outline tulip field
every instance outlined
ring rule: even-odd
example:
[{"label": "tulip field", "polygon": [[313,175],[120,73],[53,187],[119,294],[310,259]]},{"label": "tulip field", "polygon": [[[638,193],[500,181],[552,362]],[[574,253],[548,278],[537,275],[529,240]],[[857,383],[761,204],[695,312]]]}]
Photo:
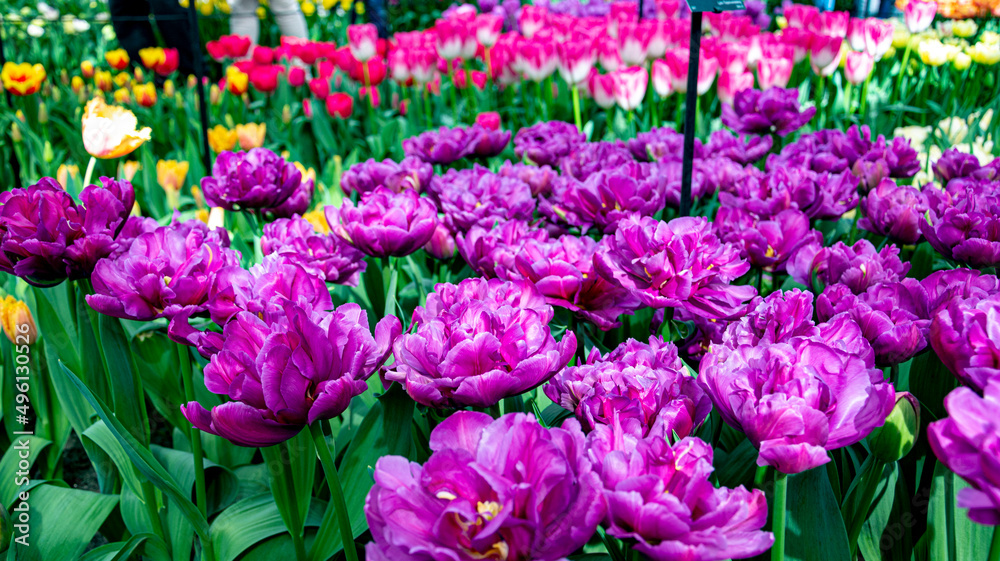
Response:
[{"label": "tulip field", "polygon": [[0,558],[31,561],[411,561],[1000,561],[1000,0],[919,0],[795,3],[790,0],[479,0],[477,4],[365,0],[155,0],[127,3],[11,0],[0,5],[0,523]]}]

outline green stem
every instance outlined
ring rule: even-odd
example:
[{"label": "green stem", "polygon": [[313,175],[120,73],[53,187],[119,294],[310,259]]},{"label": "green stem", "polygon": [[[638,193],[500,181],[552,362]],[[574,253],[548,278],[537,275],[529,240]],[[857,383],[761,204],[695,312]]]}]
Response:
[{"label": "green stem", "polygon": [[903,99],[903,93],[901,89],[904,77],[906,72],[909,59],[911,52],[911,48],[908,40],[904,53],[896,84],[896,89],[899,99]]},{"label": "green stem", "polygon": [[284,452],[277,454],[280,465],[282,479],[286,488],[286,492],[293,503],[288,510],[290,519],[289,523],[291,527],[288,529],[291,536],[297,561],[306,561],[306,556],[303,533],[303,523],[300,519],[300,513],[296,498],[297,496],[292,475],[288,463],[284,460],[291,457],[288,451],[286,442],[280,445]]},{"label": "green stem", "polygon": [[994,530],[993,536],[988,558],[988,561],[1000,561],[1000,526],[996,526]]},{"label": "green stem", "polygon": [[817,86],[815,102],[818,116],[817,122],[822,128],[824,124],[822,116],[825,109],[824,99],[825,95],[826,77],[821,75]]},{"label": "green stem", "polygon": [[155,489],[153,485],[149,480],[141,481],[140,485],[146,510],[150,520],[154,534],[162,538],[167,545],[169,554],[170,547],[169,536],[165,533],[159,513]]},{"label": "green stem", "polygon": [[320,421],[310,424],[310,431],[313,438],[331,495],[331,501],[337,512],[341,535],[345,554],[347,561],[358,561],[358,556],[353,537],[349,515],[342,488],[333,458],[331,454]]},{"label": "green stem", "polygon": [[[200,430],[191,425],[189,433],[189,438],[194,461],[195,477],[196,503],[202,515],[207,518],[207,497],[205,480],[204,459],[200,434]],[[181,380],[186,401],[190,403],[196,401],[192,376],[191,357],[187,346],[178,345],[181,367]]]},{"label": "green stem", "polygon": [[771,551],[772,553],[771,557],[772,561],[784,561],[784,554],[786,515],[787,475],[783,473],[775,471],[774,514],[772,528],[775,540]]},{"label": "green stem", "polygon": [[455,85],[454,72],[452,61],[446,61],[448,69],[448,73],[451,84],[449,91],[451,104],[452,106],[453,118],[458,119],[457,102],[456,92],[457,86]]},{"label": "green stem", "polygon": [[84,177],[82,185],[84,187],[90,185],[90,181],[94,171],[97,161],[96,157],[91,156]]},{"label": "green stem", "polygon": [[869,88],[872,76],[875,72],[873,70],[868,76],[865,81],[863,87],[861,95],[861,101],[860,112],[862,121],[867,121],[867,104]]},{"label": "green stem", "polygon": [[574,114],[575,123],[578,130],[582,132],[582,123],[579,97],[578,88],[578,84],[572,84],[572,95]]},{"label": "green stem", "polygon": [[853,86],[849,81],[845,88],[845,102],[844,106],[847,119],[849,121],[851,116],[853,112],[852,93],[853,95]]},{"label": "green stem", "polygon": [[754,487],[757,489],[761,489],[766,479],[767,474],[768,466],[758,466],[756,469],[754,481]]}]

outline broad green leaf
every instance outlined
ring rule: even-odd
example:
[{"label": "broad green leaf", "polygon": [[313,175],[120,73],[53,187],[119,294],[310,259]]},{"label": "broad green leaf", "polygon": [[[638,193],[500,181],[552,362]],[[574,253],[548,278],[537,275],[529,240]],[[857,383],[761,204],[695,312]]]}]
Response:
[{"label": "broad green leaf", "polygon": [[[83,432],[81,439],[88,453],[96,448],[102,452],[117,470],[117,474],[121,477],[125,485],[134,492],[137,496],[141,496],[141,482],[129,456],[122,445],[103,420],[99,420]],[[110,466],[102,465],[94,465],[99,476],[103,475],[107,477],[110,473]],[[91,455],[92,461],[99,455],[95,453]]]},{"label": "broad green leaf", "polygon": [[131,536],[127,541],[110,543],[94,548],[83,555],[79,561],[124,561],[130,559],[144,544],[147,540],[152,541],[161,541],[159,537],[149,533],[144,533]]},{"label": "broad green leaf", "polygon": [[40,485],[31,491],[29,501],[31,512],[29,547],[14,544],[18,559],[26,561],[42,561],[78,559],[107,517],[118,503],[118,496],[102,494],[52,485]]},{"label": "broad green leaf", "polygon": [[20,436],[15,438],[12,447],[7,450],[0,459],[0,503],[5,508],[12,506],[16,499],[18,489],[28,483],[28,473],[19,473],[20,469],[19,464],[22,460],[26,460],[30,469],[41,453],[51,442],[43,438],[35,436]]},{"label": "broad green leaf", "polygon": [[[202,459],[205,470],[207,509],[209,517],[222,510],[234,502],[239,490],[239,482],[235,474],[230,469],[216,464],[206,459]],[[180,489],[188,489],[193,492],[196,478],[193,455],[189,452],[154,445],[150,447],[155,458],[159,461],[176,480]]]},{"label": "broad green leaf", "polygon": [[972,522],[967,515],[967,510],[957,507],[957,494],[968,485],[941,463],[937,463],[935,468],[927,517],[927,530],[930,558],[935,561],[981,561],[987,559],[994,528]]},{"label": "broad green leaf", "polygon": [[735,449],[728,453],[720,449],[714,453],[713,462],[716,468],[716,475],[720,484],[729,487],[733,487],[753,481],[757,467],[756,462],[758,451],[748,439],[744,439]]},{"label": "broad green leaf", "polygon": [[100,336],[99,342],[102,350],[101,355],[108,378],[114,402],[114,413],[136,439],[143,443],[148,443],[150,437],[143,388],[130,347],[119,319],[98,313],[97,323]]},{"label": "broad green leaf", "polygon": [[790,561],[850,561],[850,551],[846,529],[825,468],[815,468],[799,474],[788,476],[787,511],[785,558]]},{"label": "broad green leaf", "polygon": [[866,560],[878,561],[882,558],[881,551],[881,537],[890,519],[895,498],[895,491],[900,471],[897,463],[894,462],[885,468],[883,475],[876,492],[872,510],[862,528],[858,541],[858,550]]},{"label": "broad green leaf", "polygon": [[[262,493],[242,500],[223,511],[212,523],[211,533],[218,561],[232,561],[252,546],[272,536],[287,532],[284,522],[270,493]],[[308,515],[305,520],[305,526],[318,526],[326,506],[324,501],[313,499]]]}]

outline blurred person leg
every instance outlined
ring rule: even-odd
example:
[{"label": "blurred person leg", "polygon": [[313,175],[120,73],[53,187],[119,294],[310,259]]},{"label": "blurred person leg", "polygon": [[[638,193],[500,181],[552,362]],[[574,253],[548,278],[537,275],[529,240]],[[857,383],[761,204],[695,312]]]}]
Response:
[{"label": "blurred person leg", "polygon": [[[189,10],[181,6],[177,0],[150,0],[149,5],[155,18],[157,28],[164,40],[165,46],[169,48],[177,49],[179,62],[178,70],[181,75],[190,75],[195,73],[194,66],[194,45],[199,39],[197,30],[191,30]],[[130,4],[135,0],[128,0]]]},{"label": "blurred person leg", "polygon": [[260,31],[260,25],[256,11],[259,5],[258,0],[231,0],[231,6],[230,29],[231,34],[249,37],[252,44],[257,44],[259,39]]},{"label": "blurred person leg", "polygon": [[305,19],[297,0],[271,0],[270,5],[270,9],[283,36],[294,37],[308,39],[308,31]]},{"label": "blurred person leg", "polygon": [[140,59],[139,50],[158,44],[149,18],[152,9],[146,0],[109,0],[109,10],[114,31],[121,48],[125,49],[131,60],[137,64]]}]

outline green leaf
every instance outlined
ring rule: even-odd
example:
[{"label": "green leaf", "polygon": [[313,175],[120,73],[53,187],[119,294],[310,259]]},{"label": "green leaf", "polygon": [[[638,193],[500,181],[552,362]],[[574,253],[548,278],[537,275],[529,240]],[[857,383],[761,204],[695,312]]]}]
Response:
[{"label": "green leaf", "polygon": [[862,528],[858,541],[858,550],[866,560],[877,561],[881,560],[881,537],[889,521],[892,511],[895,498],[895,491],[900,472],[898,463],[894,462],[886,467],[876,491],[874,505]]},{"label": "green leaf", "polygon": [[551,403],[543,410],[541,415],[543,424],[549,427],[558,426],[564,420],[572,416],[572,412],[565,409],[558,404],[554,403]]},{"label": "green leaf", "polygon": [[[226,467],[215,464],[207,459],[202,459],[205,470],[207,509],[209,517],[234,503],[239,490],[239,481],[234,472]],[[154,456],[176,480],[180,489],[193,491],[196,479],[194,467],[194,457],[190,452],[154,445],[150,447]]]},{"label": "green leaf", "polygon": [[106,519],[118,503],[118,496],[102,494],[52,485],[40,485],[30,492],[31,521],[28,548],[16,544],[17,559],[27,561],[42,561],[78,559]]},{"label": "green leaf", "polygon": [[[307,430],[302,430],[295,437],[282,444],[261,449],[263,455],[267,464],[270,477],[270,486],[277,508],[290,531],[299,533],[311,501],[316,465],[316,454]],[[293,519],[298,521],[299,526],[293,527]],[[291,478],[292,488],[290,490],[287,478]],[[293,517],[294,509],[298,509],[297,515]]]},{"label": "green leaf", "polygon": [[5,451],[0,461],[0,504],[5,508],[12,506],[17,497],[18,489],[27,483],[28,473],[18,474],[20,461],[26,460],[30,469],[41,453],[51,442],[46,439],[35,436],[18,436],[14,441],[12,447]]},{"label": "green leaf", "polygon": [[182,493],[173,478],[156,460],[150,451],[141,445],[125,428],[104,403],[100,401],[80,379],[64,365],[60,363],[62,370],[95,409],[119,442],[135,467],[157,488],[170,498],[190,522],[203,541],[208,539],[208,523],[190,499],[190,493]]},{"label": "green leaf", "polygon": [[[223,511],[212,523],[211,533],[218,561],[231,561],[256,544],[270,537],[287,532],[284,522],[270,493],[262,493],[242,500]],[[304,526],[318,526],[326,506],[326,502],[314,499],[311,504]]]},{"label": "green leaf", "polygon": [[[94,463],[99,477],[110,478],[112,473],[117,473],[122,479],[125,485],[137,495],[141,496],[141,483],[137,472],[124,448],[102,419],[82,432],[81,441],[92,459],[109,460],[112,465]],[[95,453],[101,451],[103,455]]]},{"label": "green leaf", "polygon": [[180,407],[185,401],[182,386],[177,379],[181,369],[177,350],[179,346],[160,332],[153,331],[140,334],[130,339],[130,347],[146,392],[157,411],[175,427],[187,427],[188,423],[180,411]]},{"label": "green leaf", "polygon": [[127,541],[110,543],[95,548],[89,551],[80,558],[80,561],[124,561],[131,558],[134,553],[147,541],[158,541],[162,542],[159,537],[149,533],[142,533],[131,536]]},{"label": "green leaf", "polygon": [[745,439],[731,451],[727,453],[720,449],[715,450],[713,461],[716,468],[716,475],[720,484],[729,487],[735,487],[741,484],[746,484],[753,481],[757,467],[756,462],[759,452],[748,439]]},{"label": "green leaf", "polygon": [[994,528],[974,523],[968,518],[966,510],[958,507],[956,498],[959,492],[969,486],[941,463],[937,463],[934,472],[930,501],[928,508],[927,530],[930,558],[935,561],[980,561],[987,559]]},{"label": "green leaf", "polygon": [[822,468],[816,468],[788,477],[786,537],[785,558],[790,561],[850,561],[850,551],[846,528],[830,483],[826,470]]},{"label": "green leaf", "polygon": [[119,319],[98,313],[98,328],[100,336],[101,355],[108,378],[114,402],[115,414],[136,439],[143,443],[148,443],[150,438],[148,420],[146,416],[143,387],[127,340]]}]

